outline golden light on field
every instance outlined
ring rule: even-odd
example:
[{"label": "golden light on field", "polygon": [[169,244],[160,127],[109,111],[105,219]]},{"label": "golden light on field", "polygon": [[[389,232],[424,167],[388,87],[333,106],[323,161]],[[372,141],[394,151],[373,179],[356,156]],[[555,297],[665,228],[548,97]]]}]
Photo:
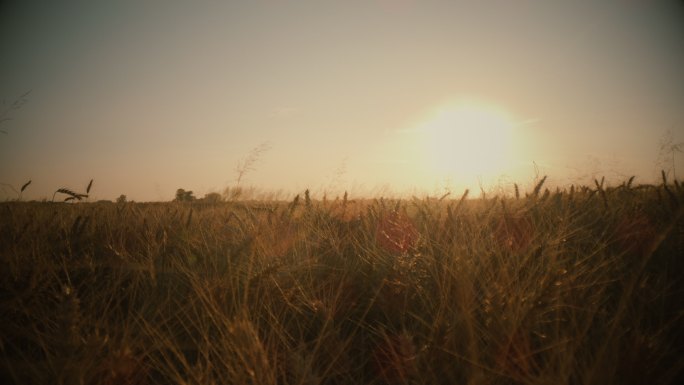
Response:
[{"label": "golden light on field", "polygon": [[512,160],[514,123],[509,115],[502,109],[496,106],[477,102],[458,102],[445,104],[437,108],[427,116],[417,129],[422,137],[428,167],[436,174],[468,178],[475,177],[489,178],[504,173]]}]

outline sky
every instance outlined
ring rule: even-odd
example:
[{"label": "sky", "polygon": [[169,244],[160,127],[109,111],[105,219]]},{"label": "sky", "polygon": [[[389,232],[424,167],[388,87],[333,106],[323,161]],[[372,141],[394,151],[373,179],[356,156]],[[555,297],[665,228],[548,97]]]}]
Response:
[{"label": "sky", "polygon": [[[323,1],[60,1],[18,0],[0,2],[0,99],[5,101],[0,140],[0,200],[16,199],[19,186],[31,180],[21,199],[51,199],[59,187],[81,192],[94,179],[90,200],[113,199],[122,194],[135,201],[172,200],[178,187],[193,191],[197,197],[237,186],[240,167],[243,171],[239,186],[286,197],[310,188],[315,197],[333,196],[347,190],[354,196],[461,193],[464,188],[503,191],[515,181],[528,190],[537,176],[548,175],[550,186],[585,183],[603,175],[613,184],[635,175],[637,183],[653,183],[662,168],[680,180],[684,175],[684,154],[662,150],[663,145],[684,142],[684,1],[608,1],[413,1],[409,0]],[[8,104],[30,89],[22,107],[7,111]]]}]

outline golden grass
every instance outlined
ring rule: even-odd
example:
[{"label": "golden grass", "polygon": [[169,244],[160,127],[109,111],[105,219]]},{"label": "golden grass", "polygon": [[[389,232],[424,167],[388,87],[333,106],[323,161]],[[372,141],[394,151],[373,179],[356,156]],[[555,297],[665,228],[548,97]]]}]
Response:
[{"label": "golden grass", "polygon": [[365,200],[314,201],[307,192],[304,201],[276,203],[77,203],[0,203],[0,294],[0,382],[23,384],[169,384],[609,384],[676,383],[684,369],[682,322],[684,231],[684,192],[680,185],[632,186],[631,181],[615,188],[597,185],[541,194],[543,178],[528,195],[474,200],[459,199]]}]

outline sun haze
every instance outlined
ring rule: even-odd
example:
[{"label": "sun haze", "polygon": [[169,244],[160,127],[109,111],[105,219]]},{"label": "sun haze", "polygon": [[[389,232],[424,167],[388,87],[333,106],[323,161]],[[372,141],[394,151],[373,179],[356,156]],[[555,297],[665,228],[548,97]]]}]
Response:
[{"label": "sun haze", "polygon": [[417,128],[427,142],[425,158],[431,162],[431,167],[438,172],[460,175],[465,177],[490,176],[503,173],[512,160],[511,158],[514,123],[510,117],[495,107],[491,106],[468,103],[457,103],[441,106],[432,114]]},{"label": "sun haze", "polygon": [[[16,199],[19,186],[32,179],[22,199],[50,198],[58,187],[80,191],[94,178],[91,195],[96,199],[114,199],[121,194],[140,201],[172,199],[177,188],[192,190],[199,196],[239,185],[294,194],[309,188],[315,196],[343,194],[439,193],[479,187],[491,189],[517,182],[526,187],[537,174],[549,174],[549,184],[584,183],[598,176],[617,182],[635,174],[639,183],[653,182],[662,168],[669,176],[681,178],[684,156],[675,150],[684,137],[684,7],[679,1],[610,1],[592,2],[506,1],[198,1],[194,2],[74,1],[56,3],[27,0],[0,4],[0,99],[7,101],[0,111],[0,199]],[[25,104],[15,109],[11,104],[29,89]]]}]

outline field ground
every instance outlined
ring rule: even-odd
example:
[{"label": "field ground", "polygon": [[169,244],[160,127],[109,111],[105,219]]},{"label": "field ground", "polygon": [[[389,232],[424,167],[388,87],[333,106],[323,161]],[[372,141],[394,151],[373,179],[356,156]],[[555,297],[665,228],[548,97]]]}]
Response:
[{"label": "field ground", "polygon": [[198,203],[0,203],[0,382],[8,384],[499,384],[676,384],[684,376],[684,302],[684,188],[679,185],[605,187],[598,185],[553,192],[539,188],[520,197],[489,197],[484,200],[401,200],[256,202]]}]

